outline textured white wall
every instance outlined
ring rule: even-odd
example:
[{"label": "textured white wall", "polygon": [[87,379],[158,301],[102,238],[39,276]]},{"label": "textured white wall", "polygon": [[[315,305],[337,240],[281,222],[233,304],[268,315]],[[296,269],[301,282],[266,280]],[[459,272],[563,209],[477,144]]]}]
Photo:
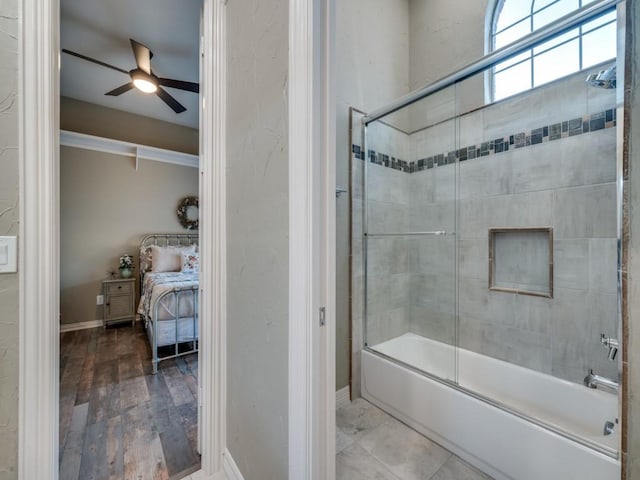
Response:
[{"label": "textured white wall", "polygon": [[[409,69],[409,86],[412,91],[434,82],[478,59],[484,55],[485,19],[488,0],[464,0],[453,2],[445,0],[408,0],[410,12]],[[408,108],[410,127],[412,131],[431,125],[443,119],[449,118],[462,111],[466,111],[484,106],[484,74],[480,74],[462,83],[444,90]]]},{"label": "textured white wall", "polygon": [[[18,48],[19,0],[3,0],[0,4],[0,235],[18,235],[19,225],[19,198],[18,145],[19,129]],[[18,401],[18,328],[19,306],[18,300],[19,288],[18,282],[19,274],[0,274],[0,435],[2,447],[0,451],[0,480],[17,479]]]},{"label": "textured white wall", "polygon": [[437,80],[484,55],[484,46],[485,14],[488,0],[460,0],[453,2],[449,0],[408,0],[410,12],[410,22],[409,85],[412,90]]},{"label": "textured white wall", "polygon": [[280,480],[288,477],[288,143],[287,90],[288,68],[288,4],[286,0],[249,0],[227,3],[228,58],[227,129],[227,206],[228,250],[227,431],[228,447],[245,479]]}]

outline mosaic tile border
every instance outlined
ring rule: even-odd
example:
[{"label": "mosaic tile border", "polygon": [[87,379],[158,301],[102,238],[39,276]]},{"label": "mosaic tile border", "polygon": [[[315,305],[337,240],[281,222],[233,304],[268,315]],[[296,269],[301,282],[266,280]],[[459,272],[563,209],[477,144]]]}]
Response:
[{"label": "mosaic tile border", "polygon": [[[379,165],[396,170],[408,173],[413,173],[410,170],[411,165],[415,163],[414,161],[410,163],[402,159],[372,150],[368,150],[368,158],[371,163]],[[356,158],[364,160],[364,152],[359,145],[352,144],[352,152]]]},{"label": "mosaic tile border", "polygon": [[[529,131],[516,133],[482,143],[478,145],[472,145],[455,150],[423,158],[413,162],[409,162],[393,156],[372,150],[368,150],[367,155],[369,162],[406,173],[412,173],[440,166],[452,164],[458,159],[460,162],[518,149],[603,129],[615,127],[617,123],[616,114],[616,109],[612,108],[604,111],[536,128]],[[352,144],[352,152],[356,158],[364,160],[364,152],[359,145]]]}]

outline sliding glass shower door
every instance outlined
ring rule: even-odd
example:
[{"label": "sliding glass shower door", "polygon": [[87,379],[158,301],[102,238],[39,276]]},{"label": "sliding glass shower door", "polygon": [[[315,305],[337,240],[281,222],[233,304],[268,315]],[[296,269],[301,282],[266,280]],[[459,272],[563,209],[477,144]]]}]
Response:
[{"label": "sliding glass shower door", "polygon": [[452,381],[456,381],[456,243],[455,239],[457,167],[454,153],[456,142],[455,121],[444,122],[434,129],[411,129],[418,119],[434,122],[455,116],[455,86],[384,119],[368,124],[366,133],[365,196],[366,325],[365,343],[372,350],[398,360],[425,373]]},{"label": "sliding glass shower door", "polygon": [[366,125],[364,129],[363,178],[364,339],[366,348],[518,416],[614,458],[619,449],[617,380],[619,367],[616,352],[619,335],[618,246],[620,201],[616,192],[621,173],[616,140],[618,116],[616,89],[597,88],[585,82],[587,75],[611,66],[608,62],[494,103],[486,103],[484,87],[488,73],[482,72]]}]

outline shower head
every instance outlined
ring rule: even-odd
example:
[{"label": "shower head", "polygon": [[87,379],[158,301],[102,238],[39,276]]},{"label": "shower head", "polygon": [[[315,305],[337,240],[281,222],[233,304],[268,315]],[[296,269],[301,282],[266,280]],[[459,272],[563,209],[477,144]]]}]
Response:
[{"label": "shower head", "polygon": [[608,69],[602,70],[596,74],[589,74],[585,82],[589,85],[596,87],[608,89],[612,89],[616,87],[616,65],[614,64],[609,67]]}]

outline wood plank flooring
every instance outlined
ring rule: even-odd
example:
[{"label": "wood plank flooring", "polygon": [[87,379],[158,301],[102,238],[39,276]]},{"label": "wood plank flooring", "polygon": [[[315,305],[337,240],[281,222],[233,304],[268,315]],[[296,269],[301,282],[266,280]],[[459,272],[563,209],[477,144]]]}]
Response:
[{"label": "wood plank flooring", "polygon": [[62,333],[60,343],[60,371],[59,480],[171,480],[178,479],[200,467],[200,457],[197,451],[197,353],[161,362],[156,376],[151,373],[150,348],[142,323],[138,322],[134,327],[128,324]]}]

